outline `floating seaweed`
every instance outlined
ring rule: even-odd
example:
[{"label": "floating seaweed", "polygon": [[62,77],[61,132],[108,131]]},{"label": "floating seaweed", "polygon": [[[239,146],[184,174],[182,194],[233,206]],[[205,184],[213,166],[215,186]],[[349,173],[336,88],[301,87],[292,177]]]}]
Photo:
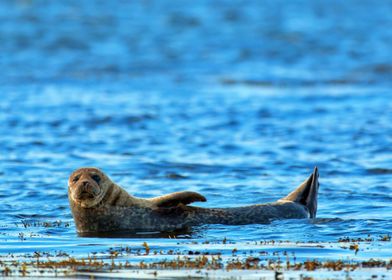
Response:
[{"label": "floating seaweed", "polygon": [[[224,240],[220,243],[225,246],[231,245],[231,257],[219,251],[197,250],[160,250],[150,245],[145,241],[138,247],[132,248],[128,246],[122,247],[110,248],[99,257],[94,252],[85,257],[73,256],[65,252],[59,251],[54,253],[37,251],[32,254],[17,255],[9,254],[0,257],[0,272],[3,277],[14,276],[52,275],[57,276],[74,275],[80,273],[104,273],[129,270],[144,271],[155,270],[153,271],[182,270],[190,271],[197,270],[203,270],[212,271],[216,270],[227,271],[247,270],[254,271],[274,271],[276,277],[283,277],[282,273],[293,271],[313,272],[318,271],[343,271],[350,272],[365,269],[374,269],[388,271],[392,270],[392,259],[377,259],[371,258],[367,260],[343,259],[333,260],[315,259],[298,260],[294,252],[290,252],[286,249],[279,251],[265,251],[263,246],[270,246],[274,244],[282,244],[282,242],[270,241],[264,241],[259,243],[262,247],[245,252]],[[340,248],[352,250],[357,254],[361,243],[370,242],[368,238],[360,240],[356,239],[344,238],[339,239],[339,243],[348,243],[348,246],[341,246]],[[315,246],[323,248],[322,244],[317,244],[310,242],[306,244],[313,247]],[[156,256],[151,259],[142,259],[151,255]],[[215,242],[209,242],[203,241],[204,246]],[[165,259],[155,258],[162,255]],[[383,236],[386,242],[391,240]],[[195,241],[190,241],[194,245]]]}]

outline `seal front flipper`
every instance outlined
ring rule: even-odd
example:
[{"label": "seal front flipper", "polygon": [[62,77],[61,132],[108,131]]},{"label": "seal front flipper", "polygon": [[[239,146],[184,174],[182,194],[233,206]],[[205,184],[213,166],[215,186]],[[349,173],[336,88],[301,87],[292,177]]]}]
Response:
[{"label": "seal front flipper", "polygon": [[316,218],[317,206],[317,199],[319,184],[318,179],[319,175],[317,167],[315,167],[313,172],[308,179],[305,180],[298,188],[282,199],[283,200],[287,200],[302,204],[302,205],[306,206],[309,212],[309,218]]},{"label": "seal front flipper", "polygon": [[186,191],[182,191],[184,192],[177,192],[162,196],[150,199],[149,200],[157,207],[172,207],[176,206],[180,204],[186,205],[195,202],[199,201],[200,202],[205,202],[206,198],[202,195],[198,193],[194,192]]}]

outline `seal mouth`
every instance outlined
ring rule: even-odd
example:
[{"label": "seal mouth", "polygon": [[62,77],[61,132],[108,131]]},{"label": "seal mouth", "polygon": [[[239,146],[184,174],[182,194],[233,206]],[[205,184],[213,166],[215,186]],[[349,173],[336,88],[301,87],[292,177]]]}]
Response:
[{"label": "seal mouth", "polygon": [[95,195],[91,193],[86,191],[84,191],[80,192],[79,194],[77,194],[76,198],[79,200],[83,200],[94,199],[95,197]]},{"label": "seal mouth", "polygon": [[93,207],[98,204],[101,200],[102,195],[102,191],[94,192],[94,193],[87,191],[82,191],[75,194],[74,193],[74,198],[73,200],[79,205],[84,208],[89,208]]},{"label": "seal mouth", "polygon": [[85,201],[93,201],[97,199],[100,196],[101,192],[101,188],[95,184],[93,184],[87,181],[83,181],[85,182],[81,182],[81,184],[77,185],[77,188],[74,194],[74,198],[78,201],[82,202]]},{"label": "seal mouth", "polygon": [[101,190],[98,188],[89,188],[81,187],[75,195],[75,198],[79,200],[87,200],[96,199],[101,194]]}]

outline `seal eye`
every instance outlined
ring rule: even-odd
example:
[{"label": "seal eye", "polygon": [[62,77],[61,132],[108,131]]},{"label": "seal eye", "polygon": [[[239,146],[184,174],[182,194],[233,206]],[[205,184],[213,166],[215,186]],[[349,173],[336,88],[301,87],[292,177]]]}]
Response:
[{"label": "seal eye", "polygon": [[72,179],[73,182],[77,182],[79,180],[80,176],[80,175],[76,176]]},{"label": "seal eye", "polygon": [[95,182],[99,184],[100,180],[101,180],[100,176],[96,175],[94,175],[90,177],[95,181]]}]

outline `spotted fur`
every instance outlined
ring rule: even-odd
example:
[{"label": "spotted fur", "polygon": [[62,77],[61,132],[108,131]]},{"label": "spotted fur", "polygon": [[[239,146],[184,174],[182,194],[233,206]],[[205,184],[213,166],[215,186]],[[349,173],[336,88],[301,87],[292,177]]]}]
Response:
[{"label": "spotted fur", "polygon": [[205,208],[188,206],[191,202],[200,201],[206,201],[205,197],[195,192],[179,192],[159,197],[148,199],[137,198],[129,194],[123,189],[111,181],[103,172],[96,168],[80,168],[70,175],[68,192],[70,205],[78,233],[125,231],[129,232],[146,231],[170,231],[179,230],[202,224],[222,224],[239,225],[243,224],[266,223],[274,219],[309,218],[315,218],[317,209],[318,174],[317,167],[310,177],[294,191],[282,199],[272,203],[230,208]]}]

